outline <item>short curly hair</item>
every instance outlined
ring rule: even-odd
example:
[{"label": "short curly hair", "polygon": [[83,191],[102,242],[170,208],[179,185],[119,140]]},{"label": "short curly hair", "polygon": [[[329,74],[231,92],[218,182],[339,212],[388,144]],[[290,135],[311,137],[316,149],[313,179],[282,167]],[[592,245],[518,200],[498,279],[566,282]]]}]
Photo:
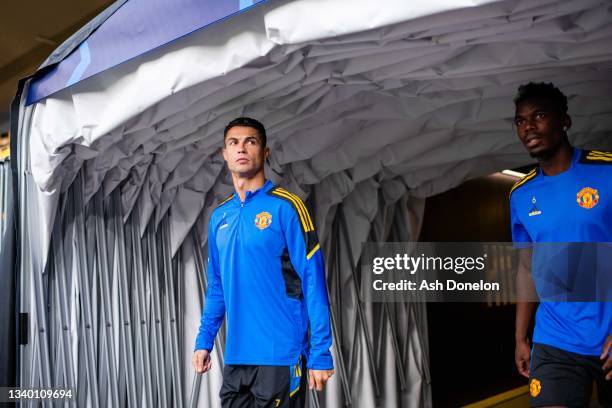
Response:
[{"label": "short curly hair", "polygon": [[552,102],[555,108],[559,110],[562,114],[567,114],[568,108],[567,97],[562,93],[560,89],[555,86],[551,83],[538,83],[531,82],[519,86],[517,94],[514,99],[515,106],[517,106],[524,101],[538,99],[545,99]]}]

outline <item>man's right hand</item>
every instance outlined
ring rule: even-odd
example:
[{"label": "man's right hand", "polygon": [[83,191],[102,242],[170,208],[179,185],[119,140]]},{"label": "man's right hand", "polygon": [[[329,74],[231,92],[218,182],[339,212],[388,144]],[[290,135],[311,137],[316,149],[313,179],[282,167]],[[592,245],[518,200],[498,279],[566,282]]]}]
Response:
[{"label": "man's right hand", "polygon": [[205,373],[211,369],[212,363],[209,352],[208,350],[196,350],[193,355],[192,364],[196,373]]},{"label": "man's right hand", "polygon": [[515,362],[518,372],[525,377],[529,378],[529,371],[531,354],[531,350],[529,344],[527,340],[517,340],[515,348]]}]

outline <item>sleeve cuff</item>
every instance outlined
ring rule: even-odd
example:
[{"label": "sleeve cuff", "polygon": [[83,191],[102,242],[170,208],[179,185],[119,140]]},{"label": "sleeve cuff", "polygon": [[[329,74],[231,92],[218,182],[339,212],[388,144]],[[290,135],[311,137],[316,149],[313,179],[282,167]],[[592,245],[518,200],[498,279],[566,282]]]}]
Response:
[{"label": "sleeve cuff", "polygon": [[330,370],[334,369],[333,360],[331,354],[327,353],[327,355],[318,356],[316,357],[311,355],[307,362],[307,369],[324,370]]},{"label": "sleeve cuff", "polygon": [[212,351],[214,344],[214,340],[212,341],[206,341],[198,339],[195,344],[194,348],[194,352],[198,350],[207,350],[210,352]]}]

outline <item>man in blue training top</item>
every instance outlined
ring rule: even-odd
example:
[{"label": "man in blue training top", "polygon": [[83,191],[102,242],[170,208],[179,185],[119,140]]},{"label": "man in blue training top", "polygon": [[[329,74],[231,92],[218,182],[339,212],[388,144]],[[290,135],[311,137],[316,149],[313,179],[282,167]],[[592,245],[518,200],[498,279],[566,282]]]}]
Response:
[{"label": "man in blue training top", "polygon": [[[570,146],[566,133],[573,123],[567,112],[567,97],[551,83],[530,83],[519,87],[515,101],[515,123],[519,139],[532,157],[537,159],[539,166],[515,184],[511,191],[510,202],[513,242],[518,243],[563,242],[612,242],[612,153],[582,150]],[[534,262],[530,286],[534,284],[541,299],[539,303],[517,302],[515,360],[518,371],[530,380],[531,407],[584,407],[589,405],[593,381],[597,383],[600,404],[612,407],[612,356],[612,303],[598,302],[544,301],[546,288],[537,276],[538,272]],[[527,337],[529,325],[536,306],[537,310],[532,350]],[[526,248],[523,255],[522,269],[531,269],[531,260],[525,261]]]},{"label": "man in blue training top", "polygon": [[309,387],[321,390],[334,372],[330,350],[332,339],[329,318],[329,306],[322,255],[311,217],[300,198],[265,179],[264,164],[269,154],[264,126],[256,120],[242,117],[231,121],[225,129],[223,155],[232,177],[235,192],[219,204],[211,216],[208,231],[208,287],[193,359],[194,370],[205,374],[211,367],[210,353],[223,318],[227,316],[227,338],[225,346],[223,380],[220,396],[224,407],[301,407],[305,405],[307,367]]}]

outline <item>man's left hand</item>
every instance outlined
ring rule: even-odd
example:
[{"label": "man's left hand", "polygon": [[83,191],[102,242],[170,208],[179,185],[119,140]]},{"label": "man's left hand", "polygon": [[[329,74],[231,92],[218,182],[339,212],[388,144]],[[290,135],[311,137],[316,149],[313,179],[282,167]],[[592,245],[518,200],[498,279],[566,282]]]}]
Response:
[{"label": "man's left hand", "polygon": [[315,389],[318,391],[322,391],[326,383],[331,377],[335,372],[334,370],[320,370],[308,369],[309,387],[311,389]]},{"label": "man's left hand", "polygon": [[600,359],[605,361],[603,367],[604,372],[609,371],[605,377],[606,380],[612,380],[612,341],[612,335],[609,335],[606,340],[604,344],[600,358]]}]

